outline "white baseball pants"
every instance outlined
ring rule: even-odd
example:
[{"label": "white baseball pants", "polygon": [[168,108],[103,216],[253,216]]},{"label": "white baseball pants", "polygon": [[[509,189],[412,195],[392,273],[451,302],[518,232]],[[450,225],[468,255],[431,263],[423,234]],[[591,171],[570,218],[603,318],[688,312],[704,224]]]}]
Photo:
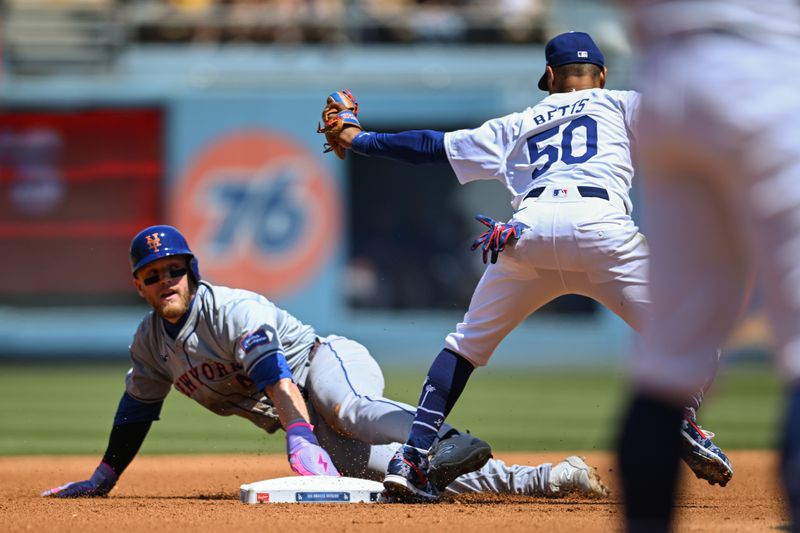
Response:
[{"label": "white baseball pants", "polygon": [[637,331],[641,331],[648,319],[650,304],[648,281],[648,249],[645,239],[627,213],[622,199],[610,192],[610,198],[582,197],[578,190],[579,182],[547,186],[539,197],[525,199],[512,219],[528,226],[514,244],[499,254],[498,263],[489,265],[476,288],[464,319],[446,339],[446,346],[479,367],[485,365],[502,339],[529,315],[556,297],[567,294],[578,294],[593,298],[617,314]]},{"label": "white baseball pants", "polygon": [[[652,267],[653,323],[645,331],[641,353],[635,360],[634,377],[641,387],[666,396],[684,396],[711,372],[701,354],[726,341],[747,301],[752,279],[758,272],[778,352],[781,376],[792,382],[800,379],[800,95],[793,83],[800,78],[796,41],[770,43],[718,33],[685,37],[656,46],[645,59],[641,139],[645,176],[643,192],[648,233],[653,248]],[[774,60],[785,57],[777,67]]]}]

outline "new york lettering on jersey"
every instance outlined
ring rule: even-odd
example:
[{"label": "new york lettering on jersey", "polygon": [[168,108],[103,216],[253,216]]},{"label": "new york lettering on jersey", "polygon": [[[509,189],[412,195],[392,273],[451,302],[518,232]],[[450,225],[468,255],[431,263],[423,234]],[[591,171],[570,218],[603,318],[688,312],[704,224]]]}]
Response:
[{"label": "new york lettering on jersey", "polygon": [[[223,415],[238,414],[267,429],[274,429],[274,419],[265,407],[266,398],[248,374],[246,367],[279,351],[285,354],[297,385],[305,385],[307,354],[316,337],[313,329],[303,324],[265,298],[252,292],[200,283],[196,298],[198,305],[192,305],[186,322],[174,340],[170,338],[156,316],[151,314],[143,321],[131,347],[134,368],[128,379],[128,392],[136,398],[150,401],[163,399],[171,386],[215,413]],[[156,358],[150,357],[151,349],[162,355]]]}]

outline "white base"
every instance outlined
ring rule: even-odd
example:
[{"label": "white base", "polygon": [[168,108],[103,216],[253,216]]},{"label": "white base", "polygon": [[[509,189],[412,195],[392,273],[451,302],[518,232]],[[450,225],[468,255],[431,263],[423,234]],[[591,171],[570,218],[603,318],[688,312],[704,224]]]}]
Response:
[{"label": "white base", "polygon": [[377,482],[358,478],[346,477],[311,476],[293,476],[271,479],[240,485],[240,501],[248,504],[273,503],[374,503],[384,500],[382,494],[384,489],[382,484]]}]

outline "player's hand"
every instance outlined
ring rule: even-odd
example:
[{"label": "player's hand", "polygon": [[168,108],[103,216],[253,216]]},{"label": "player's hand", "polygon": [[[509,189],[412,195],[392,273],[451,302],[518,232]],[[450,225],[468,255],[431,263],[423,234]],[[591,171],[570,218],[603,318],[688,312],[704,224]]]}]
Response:
[{"label": "player's hand", "polygon": [[505,223],[496,221],[479,213],[475,218],[489,229],[479,236],[470,247],[473,251],[479,247],[482,247],[482,258],[485,265],[490,256],[491,264],[497,263],[498,254],[504,250],[506,245],[514,240],[519,238],[521,231],[527,227],[523,224],[518,222],[511,222]]},{"label": "player's hand", "polygon": [[339,159],[344,159],[347,146],[342,143],[340,136],[343,131],[350,128],[356,128],[358,132],[363,130],[357,117],[359,108],[357,100],[348,89],[343,90],[329,94],[322,112],[322,125],[318,124],[317,133],[325,133],[326,141],[324,148],[324,154],[333,151]]},{"label": "player's hand", "polygon": [[97,497],[106,496],[116,484],[118,476],[110,466],[101,462],[89,480],[68,483],[64,485],[47,490],[40,494],[44,497],[72,498],[85,497]]},{"label": "player's hand", "polygon": [[321,475],[326,476],[340,476],[329,455],[319,444],[313,432],[313,428],[308,422],[297,422],[287,427],[287,449],[289,462],[293,471],[300,475],[307,476]]}]

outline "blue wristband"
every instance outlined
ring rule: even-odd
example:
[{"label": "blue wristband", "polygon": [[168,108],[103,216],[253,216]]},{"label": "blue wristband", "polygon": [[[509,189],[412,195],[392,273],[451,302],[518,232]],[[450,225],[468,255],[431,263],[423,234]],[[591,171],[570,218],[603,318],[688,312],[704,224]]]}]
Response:
[{"label": "blue wristband", "polygon": [[287,378],[291,379],[293,376],[283,353],[279,351],[273,355],[264,358],[255,365],[249,372],[251,378],[256,384],[258,390],[263,391],[266,387],[275,383],[282,379]]}]

